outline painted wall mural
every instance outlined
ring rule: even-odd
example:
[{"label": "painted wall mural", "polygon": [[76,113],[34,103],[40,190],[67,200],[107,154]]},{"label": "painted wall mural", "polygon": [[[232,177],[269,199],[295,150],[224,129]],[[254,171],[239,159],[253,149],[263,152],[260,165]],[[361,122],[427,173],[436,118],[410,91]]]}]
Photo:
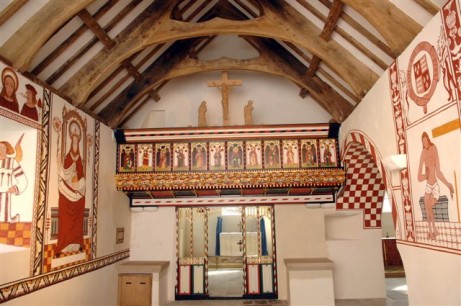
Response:
[{"label": "painted wall mural", "polygon": [[399,213],[400,226],[403,230],[398,238],[409,242],[455,250],[461,250],[461,185],[460,181],[461,171],[460,153],[461,149],[460,115],[461,111],[461,74],[460,70],[461,26],[459,1],[448,1],[441,11],[438,35],[431,36],[425,35],[426,40],[415,40],[410,48],[401,55],[389,68],[389,86],[395,124],[397,148],[399,154],[407,154],[407,168],[400,171],[401,191],[401,198],[396,200],[402,203]]},{"label": "painted wall mural", "polygon": [[[0,104],[0,303],[8,300],[112,263],[128,256],[126,251],[111,255],[101,260],[96,258],[96,230],[98,195],[99,141],[99,123],[71,106],[61,98],[23,76],[15,70],[0,62],[1,79]],[[128,167],[149,170],[153,168],[152,145],[140,148],[139,154],[143,156],[147,152],[147,164],[141,157],[142,164],[125,165]],[[80,267],[75,269],[77,263]]]},{"label": "painted wall mural", "polygon": [[[0,274],[0,283],[6,282],[30,276],[35,249],[33,233],[34,221],[34,212],[37,208],[36,203],[39,196],[39,185],[35,175],[39,170],[41,150],[40,145],[42,135],[40,130],[42,102],[42,95],[37,93],[44,91],[11,68],[0,62],[0,68],[2,79],[0,95],[0,240],[0,262],[2,262]],[[13,271],[6,271],[6,263],[14,257],[25,265]],[[37,150],[28,150],[28,148],[37,148]],[[40,100],[40,109],[37,105]],[[27,109],[35,109],[31,112]]]}]

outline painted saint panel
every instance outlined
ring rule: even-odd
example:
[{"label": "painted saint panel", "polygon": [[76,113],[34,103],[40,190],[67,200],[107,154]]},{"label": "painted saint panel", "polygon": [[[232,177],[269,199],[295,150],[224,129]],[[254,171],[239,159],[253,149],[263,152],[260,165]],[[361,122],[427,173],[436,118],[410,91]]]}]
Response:
[{"label": "painted saint panel", "polygon": [[209,163],[210,170],[225,170],[225,154],[226,152],[225,147],[225,143],[224,141],[221,141],[217,142],[209,142],[209,150],[210,154]]},{"label": "painted saint panel", "polygon": [[[91,260],[95,254],[92,247],[95,242],[93,229],[97,218],[94,212],[96,204],[97,187],[94,183],[98,176],[98,171],[96,155],[96,132],[97,126],[92,118],[73,107],[69,108],[64,100],[55,96],[52,102],[51,112],[52,124],[51,134],[49,138],[50,153],[50,174],[47,183],[48,197],[47,214],[50,225],[50,229],[46,233],[43,264],[43,272],[47,272],[77,263]],[[134,169],[136,164],[133,162],[130,166]]]},{"label": "painted saint panel", "polygon": [[320,167],[337,167],[337,159],[336,144],[336,140],[334,139],[319,139],[320,157]]},{"label": "painted saint panel", "polygon": [[228,141],[227,143],[228,161],[228,170],[243,170],[244,168],[244,150],[243,141]]},{"label": "painted saint panel", "polygon": [[294,139],[296,140],[284,140],[282,141],[283,151],[283,168],[298,168],[299,166],[299,149],[298,140]]},{"label": "painted saint panel", "polygon": [[318,162],[318,152],[317,147],[318,147],[317,143],[317,139],[302,139],[301,142],[301,166],[304,168],[313,168],[318,167],[319,163]]},{"label": "painted saint panel", "polygon": [[255,141],[246,141],[246,169],[262,169],[262,142],[259,140]]},{"label": "painted saint panel", "polygon": [[118,170],[120,172],[133,172],[136,170],[135,163],[135,153],[136,149],[134,144],[121,144],[123,145],[119,145],[119,154],[118,163],[119,161]]},{"label": "painted saint panel", "polygon": [[137,166],[136,168],[138,172],[152,171],[153,169],[153,145],[151,144],[137,144]]},{"label": "painted saint panel", "polygon": [[191,170],[196,171],[200,171],[207,170],[207,143],[205,142],[198,142],[194,143],[191,143]]},{"label": "painted saint panel", "polygon": [[156,152],[155,157],[155,162],[156,168],[155,166],[155,171],[171,171],[171,144],[169,143],[157,143],[159,144],[155,144],[155,148]]},{"label": "painted saint panel", "polygon": [[280,140],[268,140],[264,141],[264,162],[265,160],[264,168],[267,169],[276,169],[281,168],[280,144]]},{"label": "painted saint panel", "polygon": [[189,143],[174,143],[173,146],[173,170],[176,171],[185,171],[189,170]]}]

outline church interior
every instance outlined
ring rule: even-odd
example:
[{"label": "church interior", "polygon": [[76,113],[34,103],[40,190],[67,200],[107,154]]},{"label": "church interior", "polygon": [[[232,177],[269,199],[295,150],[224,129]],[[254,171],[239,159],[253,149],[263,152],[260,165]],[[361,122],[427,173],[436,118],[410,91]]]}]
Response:
[{"label": "church interior", "polygon": [[171,1],[149,0],[6,0],[0,2],[0,303],[7,305],[313,305],[461,305],[461,15],[461,0],[185,0]]}]

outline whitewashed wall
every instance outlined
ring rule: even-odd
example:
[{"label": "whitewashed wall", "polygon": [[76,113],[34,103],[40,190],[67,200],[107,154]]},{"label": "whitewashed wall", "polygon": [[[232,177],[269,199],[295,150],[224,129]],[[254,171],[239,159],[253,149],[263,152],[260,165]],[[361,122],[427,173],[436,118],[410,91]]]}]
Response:
[{"label": "whitewashed wall", "polygon": [[[413,225],[417,222],[423,225],[419,206],[415,199],[424,193],[422,183],[415,179],[421,150],[421,130],[426,129],[429,134],[432,129],[458,117],[454,108],[459,107],[459,102],[447,102],[448,95],[442,81],[443,73],[440,69],[437,75],[433,75],[432,81],[439,77],[434,94],[427,104],[427,111],[410,100],[408,105],[404,105],[402,118],[409,121],[405,124],[407,139],[407,160],[410,172],[408,180],[414,195],[410,202],[413,214],[408,215],[402,204],[403,194],[398,172],[390,171],[393,184],[387,187],[392,189],[398,213],[396,235],[398,239],[398,245],[404,264],[408,286],[409,304],[414,305],[461,305],[461,243],[461,233],[458,229],[460,220],[455,215],[457,203],[455,197],[449,200],[451,233],[439,235],[437,239],[430,240],[424,235],[413,233],[413,237],[408,235],[408,222]],[[389,73],[385,72],[355,110],[341,126],[340,141],[342,145],[351,131],[360,131],[369,138],[383,158],[398,154],[395,122],[392,107]],[[461,152],[459,145],[461,134],[458,128],[435,141],[438,145],[442,173],[451,172],[451,178],[446,178],[453,183],[458,199],[461,190],[459,182],[456,186],[452,177],[453,172],[460,174],[461,170],[459,159]],[[437,51],[442,27],[440,15],[436,15],[397,60],[400,69],[406,69],[412,52],[418,52],[417,45],[422,42],[430,43]],[[448,194],[444,184],[440,184],[442,194]],[[459,21],[459,10],[455,16]],[[438,227],[445,226],[439,222]],[[445,139],[449,139],[448,144]]]},{"label": "whitewashed wall", "polygon": [[384,298],[385,294],[383,262],[381,250],[381,230],[363,230],[363,216],[362,212],[356,212],[352,215],[345,213],[335,213],[335,209],[309,209],[301,205],[276,205],[275,212],[277,256],[279,299],[287,299],[288,290],[287,286],[286,267],[284,262],[285,258],[328,258],[334,262],[333,275],[335,299],[351,299]]},{"label": "whitewashed wall", "polygon": [[137,212],[131,214],[132,218],[130,261],[169,261],[167,280],[167,292],[165,293],[168,300],[174,300],[176,259],[176,221],[175,208],[169,207],[165,207],[152,212]]},{"label": "whitewashed wall", "polygon": [[[254,108],[253,114],[254,124],[324,123],[329,121],[331,117],[326,111],[308,96],[304,99],[299,96],[300,88],[287,79],[277,76],[254,72],[238,71],[231,71],[227,74],[229,79],[241,79],[243,84],[231,88],[229,96],[229,113],[230,125],[244,125],[243,108],[252,99]],[[221,79],[221,71],[217,71],[188,76],[172,80],[159,92],[161,99],[157,102],[151,100],[147,101],[140,111],[126,122],[125,128],[175,127],[196,127],[198,123],[198,109],[202,101],[207,101],[207,110],[206,117],[208,126],[223,126],[222,114],[221,93],[216,87],[208,87],[208,82]],[[243,59],[257,56],[256,51],[243,40],[230,35],[229,36],[219,37],[204,49],[199,55],[200,60],[212,60],[224,56]],[[218,48],[217,43],[223,44]]]}]

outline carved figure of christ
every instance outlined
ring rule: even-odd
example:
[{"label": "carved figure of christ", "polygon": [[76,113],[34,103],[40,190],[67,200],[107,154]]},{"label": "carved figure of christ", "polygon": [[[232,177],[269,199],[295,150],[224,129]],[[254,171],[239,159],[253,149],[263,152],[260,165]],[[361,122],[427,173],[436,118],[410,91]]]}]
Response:
[{"label": "carved figure of christ", "polygon": [[229,125],[229,92],[232,86],[237,86],[242,85],[242,80],[232,80],[228,79],[228,75],[227,71],[222,71],[221,76],[221,80],[213,81],[208,82],[208,87],[216,87],[221,90],[222,98],[221,102],[223,107],[223,125],[225,126]]}]

